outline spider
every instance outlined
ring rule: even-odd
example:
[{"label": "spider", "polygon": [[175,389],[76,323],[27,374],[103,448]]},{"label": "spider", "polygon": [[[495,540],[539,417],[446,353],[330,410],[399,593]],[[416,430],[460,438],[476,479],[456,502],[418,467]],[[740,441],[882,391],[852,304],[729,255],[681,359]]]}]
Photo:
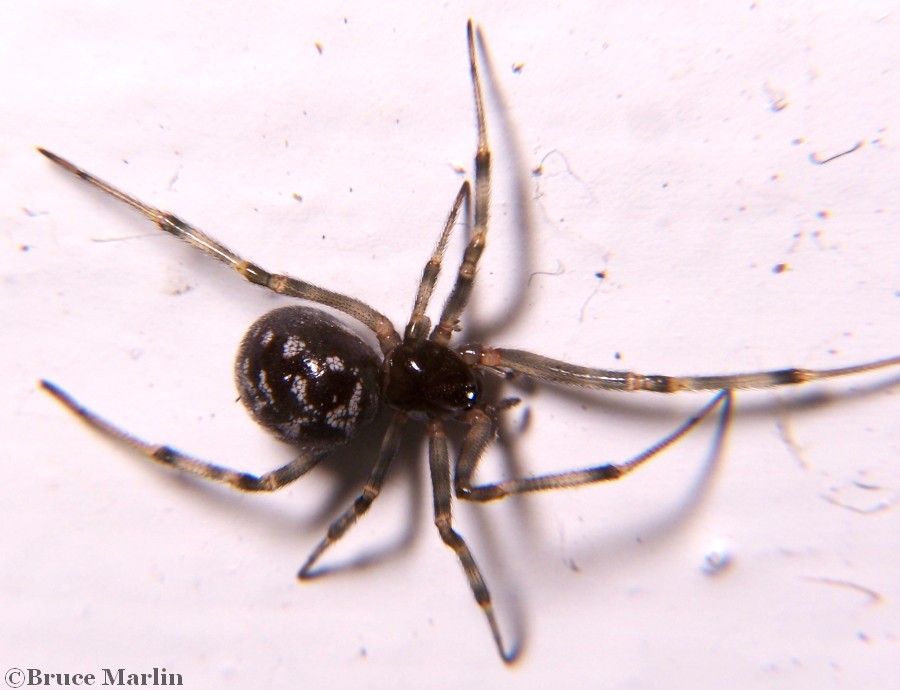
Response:
[{"label": "spider", "polygon": [[[235,376],[240,398],[256,422],[299,451],[295,459],[259,477],[196,458],[168,446],[145,442],[96,415],[51,381],[40,381],[44,389],[91,426],[161,464],[249,492],[272,492],[302,477],[335,448],[352,440],[374,417],[381,404],[393,410],[381,447],[362,492],[347,510],[335,520],[297,573],[301,580],[314,577],[320,557],[366,513],[383,486],[407,422],[421,422],[427,430],[435,525],[442,540],[456,554],[502,659],[510,663],[518,652],[504,643],[484,577],[463,537],[452,527],[451,498],[485,503],[517,494],[560,489],[621,479],[680,440],[717,409],[723,425],[729,418],[735,389],[771,388],[854,374],[900,364],[900,356],[839,368],[818,370],[794,369],[706,376],[651,375],[579,366],[525,351],[472,344],[450,346],[472,292],[478,264],[486,245],[491,191],[491,158],[472,20],[467,25],[468,60],[471,74],[477,130],[474,186],[466,179],[458,191],[435,248],[422,273],[412,311],[402,336],[386,316],[358,299],[285,275],[271,273],[239,256],[214,239],[170,213],[148,205],[41,147],[37,151],[76,176],[131,206],[163,230],[187,242],[234,269],[249,282],[279,293],[345,313],[373,332],[381,351],[380,361],[370,346],[329,314],[308,305],[285,306],[265,314],[248,329],[236,357]],[[662,438],[630,459],[580,469],[480,484],[474,478],[483,453],[496,436],[499,413],[519,401],[510,398],[491,404],[482,394],[483,373],[501,376],[522,375],[554,384],[598,390],[655,392],[712,391],[717,393],[699,411]],[[474,189],[474,224],[453,285],[434,329],[426,313],[442,265],[447,242],[464,208],[467,221]],[[456,462],[451,462],[445,425],[452,420],[467,427]]]}]

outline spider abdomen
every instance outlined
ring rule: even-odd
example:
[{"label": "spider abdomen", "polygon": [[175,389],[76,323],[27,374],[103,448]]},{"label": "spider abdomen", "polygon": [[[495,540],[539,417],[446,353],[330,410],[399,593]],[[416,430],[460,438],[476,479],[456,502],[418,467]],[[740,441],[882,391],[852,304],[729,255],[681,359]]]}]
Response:
[{"label": "spider abdomen", "polygon": [[415,344],[401,344],[387,354],[382,365],[382,390],[386,403],[414,418],[447,417],[472,408],[477,401],[480,391],[480,382],[473,370],[452,349],[428,340]]},{"label": "spider abdomen", "polygon": [[378,359],[368,345],[334,318],[318,309],[302,306],[288,306],[269,312],[256,321],[245,334],[238,351],[235,367],[236,384],[242,401],[257,422],[290,444],[315,450],[322,450],[345,443],[373,420],[378,408]]}]

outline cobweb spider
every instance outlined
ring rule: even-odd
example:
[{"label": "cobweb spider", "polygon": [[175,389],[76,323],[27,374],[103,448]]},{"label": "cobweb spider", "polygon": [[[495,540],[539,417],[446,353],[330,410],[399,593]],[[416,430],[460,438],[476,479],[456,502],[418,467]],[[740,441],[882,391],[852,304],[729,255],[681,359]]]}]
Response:
[{"label": "cobweb spider", "polygon": [[[435,249],[425,265],[411,313],[402,336],[387,317],[361,300],[258,267],[172,214],[139,201],[47,150],[37,149],[56,164],[139,211],[160,228],[233,268],[248,281],[282,294],[341,311],[374,332],[382,357],[330,315],[309,305],[281,307],[261,317],[246,333],[236,357],[235,376],[241,399],[257,423],[300,451],[295,459],[259,477],[196,458],[168,446],[146,443],[93,413],[54,383],[42,381],[41,386],[85,422],[159,463],[249,492],[272,492],[301,477],[338,446],[348,442],[373,419],[380,404],[392,409],[392,416],[373,467],[360,496],[332,524],[299,571],[299,579],[311,578],[322,555],[364,515],[379,494],[397,452],[403,429],[410,420],[424,424],[427,429],[435,524],[442,540],[457,555],[474,596],[485,615],[500,656],[510,662],[518,652],[504,643],[484,578],[464,538],[454,530],[451,517],[452,498],[485,503],[513,495],[618,480],[669,448],[716,411],[726,423],[736,389],[771,388],[855,374],[900,364],[900,356],[846,367],[819,370],[797,369],[705,376],[651,375],[578,366],[525,351],[472,344],[450,346],[471,294],[488,231],[491,190],[491,159],[472,21],[466,30],[477,127],[472,235],[457,270],[457,277],[434,328],[426,315],[451,232],[461,216],[469,216],[474,185],[464,180],[453,203]],[[505,376],[518,374],[554,384],[598,390],[655,392],[712,391],[717,393],[698,412],[633,458],[575,470],[479,484],[474,479],[481,457],[496,435],[499,413],[517,401],[489,402],[482,394],[482,374]],[[466,428],[457,460],[452,464],[445,427],[448,421],[461,422]]]}]

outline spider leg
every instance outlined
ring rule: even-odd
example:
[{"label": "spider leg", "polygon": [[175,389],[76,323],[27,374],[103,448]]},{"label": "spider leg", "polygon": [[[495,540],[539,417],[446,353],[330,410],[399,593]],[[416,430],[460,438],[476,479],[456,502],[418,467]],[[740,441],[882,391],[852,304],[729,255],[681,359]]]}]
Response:
[{"label": "spider leg", "polygon": [[628,391],[647,391],[665,393],[674,393],[682,391],[760,389],[791,385],[872,371],[900,364],[900,356],[845,367],[826,369],[788,369],[746,373],[691,377],[659,375],[646,375],[630,372],[590,368],[575,365],[523,351],[499,348],[483,348],[477,344],[462,348],[461,355],[471,365],[510,370],[553,383],[594,389]]},{"label": "spider leg", "polygon": [[408,342],[416,342],[426,335],[430,325],[425,313],[439,275],[443,258],[451,232],[457,221],[462,204],[468,200],[470,193],[470,184],[466,179],[461,186],[447,219],[435,250],[426,265],[419,285],[413,310],[405,332],[404,340]]},{"label": "spider leg", "polygon": [[697,413],[680,425],[675,430],[635,456],[624,462],[603,464],[584,469],[524,478],[517,478],[490,484],[473,485],[473,476],[486,447],[494,438],[496,427],[494,415],[475,409],[468,414],[467,421],[471,427],[464,440],[456,470],[455,493],[459,498],[479,502],[488,502],[516,494],[569,488],[589,484],[620,479],[667,449],[694,429],[717,408],[721,407],[720,428],[726,428],[730,419],[733,396],[732,391],[722,390]]},{"label": "spider leg", "polygon": [[40,384],[42,388],[91,426],[110,437],[127,445],[158,463],[213,481],[228,484],[245,492],[272,492],[294,481],[312,469],[323,458],[324,453],[306,453],[279,468],[259,476],[239,471],[192,457],[168,446],[148,443],[126,432],[102,418],[76,401],[71,395],[50,381],[42,380]]},{"label": "spider leg", "polygon": [[467,27],[468,47],[478,131],[478,145],[475,161],[475,191],[474,232],[466,249],[459,269],[456,282],[445,304],[438,324],[432,334],[432,340],[444,346],[448,343],[454,330],[458,330],[459,320],[471,294],[478,262],[485,247],[488,227],[491,189],[491,154],[488,142],[481,81],[477,65],[473,22],[469,20]]},{"label": "spider leg", "polygon": [[655,375],[582,367],[523,351],[470,345],[461,349],[460,354],[470,365],[516,372],[553,383],[602,390],[635,391],[639,390],[666,393],[707,390],[719,392],[703,409],[654,445],[624,463],[599,465],[585,469],[528,478],[507,480],[493,484],[473,485],[473,476],[486,447],[493,439],[497,428],[492,410],[473,409],[466,416],[471,428],[465,438],[456,470],[455,494],[462,499],[484,502],[495,500],[514,494],[564,488],[605,481],[617,480],[657,455],[685,436],[720,405],[722,423],[726,425],[731,409],[733,390],[753,388],[769,388],[803,383],[876,370],[900,364],[900,356],[846,367],[826,369],[789,369],[737,374],[690,377]]},{"label": "spider leg", "polygon": [[311,572],[315,564],[326,549],[343,537],[348,530],[367,512],[372,503],[379,494],[386,478],[390,466],[397,454],[401,436],[401,432],[406,419],[402,414],[396,412],[384,437],[379,455],[362,492],[345,512],[331,523],[326,535],[313,551],[298,573],[298,579],[310,579],[317,576],[319,572]]},{"label": "spider leg", "polygon": [[206,234],[172,214],[146,204],[94,176],[61,157],[42,148],[37,148],[39,152],[55,163],[85,181],[109,194],[140,212],[164,231],[184,240],[235,270],[250,282],[267,288],[277,293],[318,303],[343,312],[359,321],[375,333],[383,353],[400,343],[400,337],[387,317],[359,300],[288,276],[269,272],[239,256]]},{"label": "spider leg", "polygon": [[462,536],[452,528],[450,464],[447,438],[443,424],[440,420],[431,420],[427,423],[429,436],[429,461],[433,487],[434,521],[443,542],[454,551],[462,566],[471,589],[477,603],[485,614],[501,658],[508,663],[514,660],[516,651],[506,652],[498,624],[494,614],[491,597],[483,576]]}]

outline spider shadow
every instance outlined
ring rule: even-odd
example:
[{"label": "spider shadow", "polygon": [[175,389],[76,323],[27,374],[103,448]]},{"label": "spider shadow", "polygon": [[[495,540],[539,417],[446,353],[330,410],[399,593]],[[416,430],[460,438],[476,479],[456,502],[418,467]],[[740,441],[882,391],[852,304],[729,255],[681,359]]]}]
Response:
[{"label": "spider shadow", "polygon": [[[529,379],[513,382],[517,389],[536,398],[543,394],[561,399],[561,404],[580,408],[615,430],[616,417],[634,416],[649,426],[667,425],[669,431],[686,420],[690,413],[663,405],[661,400],[652,401],[630,398],[625,394],[611,392],[605,395],[582,390],[561,388]],[[712,484],[724,453],[728,432],[734,416],[734,401],[704,422],[690,434],[702,434],[712,426],[712,433],[703,457],[681,499],[675,508],[660,514],[644,528],[655,538],[684,528],[699,509]],[[527,442],[523,437],[531,414],[541,414],[530,409],[525,412],[525,422],[518,431],[512,431],[508,419],[502,425],[499,441],[504,471],[516,473],[505,475],[521,477],[598,465],[607,462],[624,462],[627,458],[599,458],[591,456],[571,461],[572,467],[536,467],[525,458]],[[541,521],[540,495],[518,494],[504,500],[513,503],[517,528],[524,540],[543,557],[558,558],[558,543],[549,544],[545,524]],[[576,491],[604,490],[602,486],[588,485],[571,488]],[[578,562],[588,562],[593,558],[593,554],[577,556]],[[606,554],[615,548],[611,543],[608,548],[595,549]],[[633,451],[632,456],[646,449],[651,442]],[[634,544],[630,536],[625,543],[629,547]],[[621,481],[634,481],[630,476]],[[593,545],[599,540],[591,539]]]},{"label": "spider shadow", "polygon": [[[404,429],[400,448],[385,482],[385,486],[396,484],[399,477],[406,482],[407,515],[403,522],[405,526],[401,532],[386,542],[374,547],[368,546],[351,556],[334,556],[329,552],[324,558],[324,562],[319,564],[306,576],[306,580],[316,580],[326,576],[364,571],[408,550],[422,532],[422,526],[425,520],[421,497],[425,489],[422,458],[424,434],[418,426],[408,424]],[[327,525],[346,509],[359,494],[369,474],[368,467],[363,471],[357,469],[352,475],[337,466],[347,461],[340,457],[332,468],[338,487],[322,510],[316,527],[324,534]],[[387,425],[386,414],[385,419],[377,424],[379,428],[373,432],[373,437],[383,438]],[[376,498],[367,514],[359,519],[368,519],[379,503]],[[366,453],[372,453],[373,463],[378,446],[369,445]],[[360,445],[355,441],[351,446]],[[339,548],[336,543],[332,548]]]},{"label": "spider shadow", "polygon": [[[209,509],[222,511],[223,515],[233,515],[237,502],[243,516],[264,534],[275,535],[288,548],[294,548],[298,542],[298,533],[312,537],[314,542],[305,544],[306,551],[298,555],[298,568],[318,540],[325,535],[327,528],[360,494],[373,465],[386,430],[389,415],[379,414],[378,418],[354,440],[324,456],[308,474],[273,493],[285,493],[291,486],[300,500],[306,500],[310,493],[303,488],[304,481],[312,476],[328,475],[326,494],[319,481],[311,512],[299,519],[294,508],[287,505],[264,500],[268,492],[250,496],[227,486],[177,471],[157,473],[169,488],[186,494],[190,500],[202,500]],[[343,563],[317,567],[310,579],[332,572],[363,569],[409,547],[418,533],[417,525],[422,521],[421,501],[417,500],[422,490],[422,471],[412,466],[412,452],[402,446],[387,481],[399,474],[405,476],[409,497],[404,529],[389,542]],[[272,465],[290,461],[292,449],[273,440],[273,456],[280,456]]]},{"label": "spider shadow", "polygon": [[[517,236],[505,266],[515,269],[509,301],[500,312],[494,312],[489,321],[478,318],[478,286],[473,292],[472,302],[464,317],[466,341],[491,344],[494,337],[512,326],[525,315],[528,279],[535,269],[534,243],[537,233],[530,182],[522,146],[516,134],[517,129],[502,91],[483,33],[478,30],[478,41],[493,115],[500,123],[496,129],[500,134],[506,154],[512,159],[509,168],[512,172],[513,216],[510,222]],[[503,541],[487,511],[479,508],[471,511],[481,545],[490,566],[492,589],[501,588],[512,595],[512,623],[516,639],[514,655],[518,654],[527,644],[525,614],[518,602],[517,588],[509,566],[498,556]],[[666,421],[673,420],[673,413],[658,406],[647,406],[635,400],[627,401],[618,396],[604,396],[572,389],[562,389],[526,379],[520,379],[512,384],[527,394],[550,389],[563,396],[572,404],[580,405],[591,411],[622,413],[623,407],[631,409],[645,419],[657,417]],[[723,448],[727,431],[727,418],[723,415],[717,426],[705,461],[677,516],[668,515],[660,519],[660,524],[672,529],[686,521],[711,481]],[[510,477],[526,477],[526,464],[520,435],[513,432],[507,415],[501,415],[497,444],[498,452],[494,457],[504,475]],[[517,529],[523,536],[539,534],[543,530],[533,501],[539,498],[517,495],[502,502],[511,506]],[[500,400],[507,382],[488,378],[484,400]],[[588,459],[585,464],[595,463],[596,459]],[[488,248],[492,244],[489,233]]]},{"label": "spider shadow", "polygon": [[[718,414],[716,420],[707,420],[690,434],[702,434],[711,424],[715,425],[705,456],[690,476],[686,476],[685,484],[680,490],[682,494],[676,505],[651,515],[627,530],[627,534],[610,534],[608,529],[588,536],[590,548],[572,556],[580,563],[591,563],[600,558],[605,562],[618,566],[640,556],[634,548],[634,534],[640,534],[640,545],[664,544],[691,527],[696,518],[701,515],[707,499],[714,490],[715,481],[727,453],[728,435],[732,425],[740,423],[742,419],[763,419],[775,423],[780,416],[813,414],[833,405],[845,404],[890,390],[900,385],[900,374],[886,377],[881,376],[869,382],[836,389],[834,384],[813,384],[807,389],[787,389],[791,395],[762,395],[738,391],[734,393],[730,410],[725,414]],[[657,417],[671,419],[663,407],[643,409],[638,401],[622,400],[617,394],[611,394],[613,405],[607,399],[591,407],[598,410],[613,407],[620,409],[624,406],[643,416],[650,414]],[[582,405],[590,405],[592,396],[583,391],[559,391],[564,394],[575,393],[571,397]],[[742,400],[742,392],[748,399]],[[635,480],[626,477],[623,481]]]},{"label": "spider shadow", "polygon": [[[851,386],[835,392],[824,385],[798,389],[789,397],[780,401],[778,405],[779,410],[789,413],[794,412],[801,413],[812,412],[823,409],[834,404],[840,404],[848,400],[863,399],[879,393],[888,391],[900,385],[900,374],[888,375],[869,374],[869,378],[876,377],[865,383],[855,383]],[[749,414],[771,413],[771,406],[755,404],[748,409]]]}]

